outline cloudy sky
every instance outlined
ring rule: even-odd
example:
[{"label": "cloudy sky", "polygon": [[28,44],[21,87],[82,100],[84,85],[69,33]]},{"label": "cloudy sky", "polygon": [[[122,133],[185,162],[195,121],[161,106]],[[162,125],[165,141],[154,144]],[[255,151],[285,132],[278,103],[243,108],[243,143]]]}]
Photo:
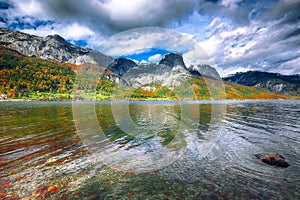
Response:
[{"label": "cloudy sky", "polygon": [[[0,26],[41,36],[46,36],[52,34],[59,34],[72,43],[97,49],[113,56],[126,56],[119,52],[102,46],[103,42],[115,35],[121,35],[119,39],[128,38],[128,30],[135,29],[141,31],[133,31],[139,42],[126,43],[126,46],[119,45],[132,58],[140,61],[142,60],[155,62],[160,59],[163,54],[169,52],[179,52],[189,56],[190,49],[183,47],[187,38],[192,39],[204,50],[222,77],[239,71],[260,70],[285,74],[300,74],[300,0],[294,0],[243,0],[158,0],[152,1],[146,0],[16,0],[0,0]],[[169,34],[151,33],[143,31],[142,27],[158,27],[178,32],[181,37],[176,34]],[[137,44],[146,48],[145,52],[133,52],[138,49]],[[172,44],[170,48],[164,48],[163,44]],[[149,49],[146,44],[152,44]],[[121,34],[125,31],[127,35]]]}]

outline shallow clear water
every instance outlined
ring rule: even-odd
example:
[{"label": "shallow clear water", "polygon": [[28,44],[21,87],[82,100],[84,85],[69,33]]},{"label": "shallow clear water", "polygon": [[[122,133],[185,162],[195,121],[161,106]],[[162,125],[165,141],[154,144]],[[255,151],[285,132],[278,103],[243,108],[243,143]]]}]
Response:
[{"label": "shallow clear water", "polygon": [[[85,102],[10,102],[0,102],[0,199],[4,197],[38,199],[197,199],[300,199],[300,101],[212,101],[156,102],[140,101],[128,103],[124,102],[101,103]],[[283,169],[264,164],[253,155],[263,153],[279,153],[285,157],[290,166]]]}]

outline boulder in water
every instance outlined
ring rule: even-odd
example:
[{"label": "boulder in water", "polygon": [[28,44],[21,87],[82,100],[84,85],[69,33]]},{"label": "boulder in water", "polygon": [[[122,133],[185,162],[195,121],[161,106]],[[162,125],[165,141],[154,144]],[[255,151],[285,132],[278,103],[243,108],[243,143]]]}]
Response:
[{"label": "boulder in water", "polygon": [[255,156],[263,162],[269,165],[285,168],[289,166],[289,165],[285,160],[285,159],[282,155],[276,154],[267,154],[269,155],[256,154]]}]

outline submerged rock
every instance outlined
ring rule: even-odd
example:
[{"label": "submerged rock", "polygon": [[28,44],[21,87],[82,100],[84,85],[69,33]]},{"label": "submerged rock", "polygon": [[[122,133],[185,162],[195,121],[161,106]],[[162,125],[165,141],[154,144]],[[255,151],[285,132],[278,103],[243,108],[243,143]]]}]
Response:
[{"label": "submerged rock", "polygon": [[285,160],[285,159],[282,155],[276,154],[270,154],[266,155],[260,154],[255,154],[255,156],[263,162],[269,165],[285,168],[289,166],[289,165]]}]

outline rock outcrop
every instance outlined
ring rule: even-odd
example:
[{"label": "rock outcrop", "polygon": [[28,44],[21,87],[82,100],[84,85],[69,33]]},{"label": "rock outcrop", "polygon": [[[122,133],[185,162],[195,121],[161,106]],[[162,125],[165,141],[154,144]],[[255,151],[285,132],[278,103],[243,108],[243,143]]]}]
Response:
[{"label": "rock outcrop", "polygon": [[86,77],[92,78],[93,79],[93,76],[96,76],[94,80],[92,80],[90,81],[95,81],[95,83],[98,81],[99,77],[102,78],[107,79],[113,82],[123,85],[128,86],[132,86],[130,82],[126,80],[117,74],[110,71],[108,71],[103,67],[99,66],[95,64],[89,63],[83,63],[80,68],[77,72],[78,75],[83,75],[85,80],[86,79],[87,79]]},{"label": "rock outcrop", "polygon": [[133,86],[138,87],[142,85],[153,83],[153,84],[172,87],[180,85],[182,81],[193,76],[188,70],[185,66],[182,56],[178,54],[171,53],[164,56],[161,61],[157,64],[153,63],[142,63],[138,64],[131,60],[130,59],[122,58],[115,59],[113,63],[107,67],[107,70],[111,71],[116,74],[127,80],[130,80]]},{"label": "rock outcrop", "polygon": [[88,48],[84,48],[67,42],[65,39],[58,35],[50,35],[46,37],[40,37],[24,33],[19,31],[15,31],[5,28],[0,28],[0,44],[11,48],[16,50],[25,55],[31,55],[40,57],[44,59],[51,59],[56,60],[60,62],[67,62],[78,65],[87,62],[93,63],[101,66],[106,67],[113,61],[113,58],[105,55],[99,52]]},{"label": "rock outcrop", "polygon": [[122,76],[127,73],[130,69],[135,67],[138,65],[135,62],[129,59],[125,58],[117,58],[107,67],[107,71],[108,70],[112,72],[121,76]]},{"label": "rock outcrop", "polygon": [[264,163],[265,163],[269,165],[285,168],[289,166],[289,165],[285,160],[285,159],[282,155],[276,154],[269,154],[267,155],[259,154],[254,155]]},{"label": "rock outcrop", "polygon": [[220,75],[219,74],[216,70],[216,69],[210,66],[211,65],[206,65],[205,64],[201,65],[192,65],[188,67],[189,71],[194,75],[199,76],[203,76],[216,79],[221,79]]},{"label": "rock outcrop", "polygon": [[159,63],[160,64],[169,66],[173,68],[176,67],[183,67],[181,68],[186,69],[186,67],[182,57],[182,55],[173,53],[169,53],[171,54],[166,54]]}]

